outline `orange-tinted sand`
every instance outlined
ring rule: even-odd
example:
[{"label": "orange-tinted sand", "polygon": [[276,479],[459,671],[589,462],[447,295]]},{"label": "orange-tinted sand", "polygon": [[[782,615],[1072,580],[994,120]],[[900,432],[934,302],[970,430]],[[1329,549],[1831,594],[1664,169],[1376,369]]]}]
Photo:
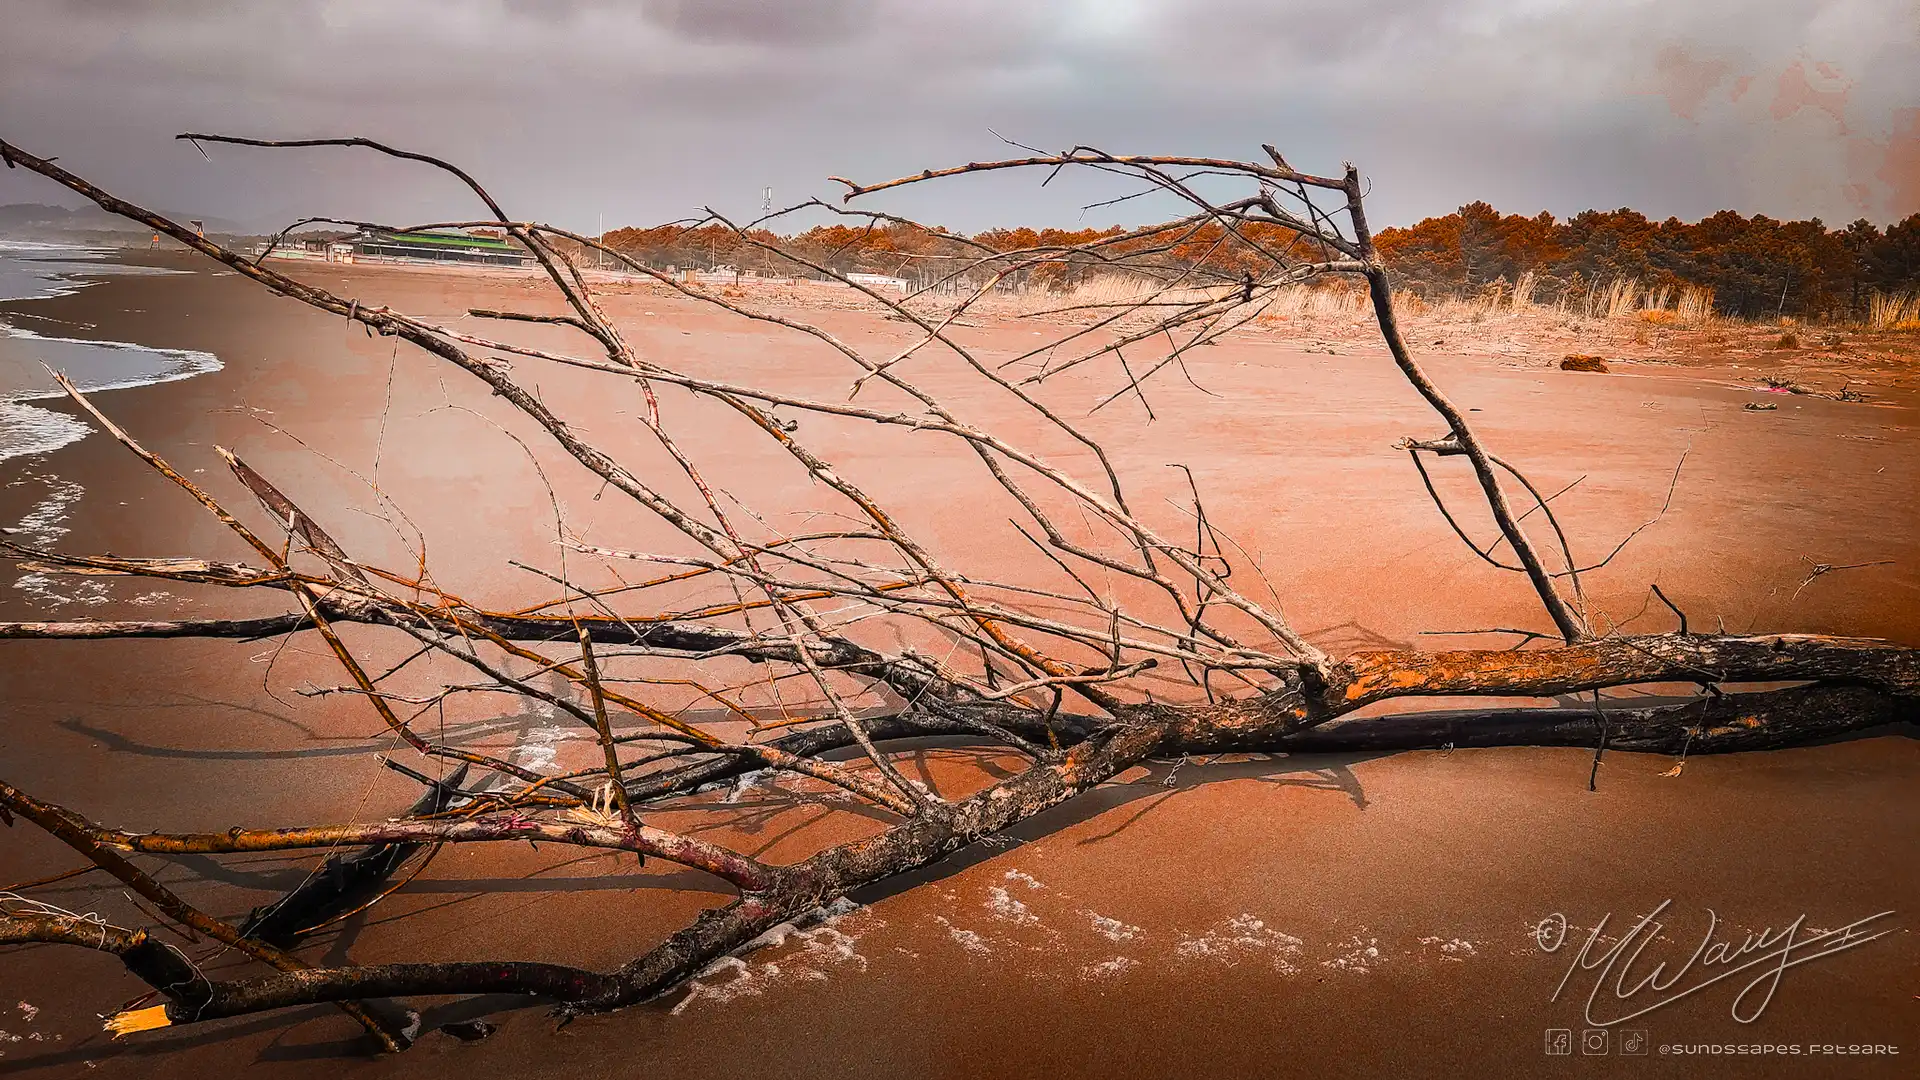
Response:
[{"label": "orange-tinted sand", "polygon": [[[9,949],[0,962],[0,1075],[580,1076],[1551,1075],[1602,1068],[1679,1075],[1908,1075],[1919,1048],[1920,747],[1910,726],[1816,748],[1688,762],[1610,752],[1590,794],[1587,750],[1523,750],[1241,760],[1154,766],[870,898],[869,906],[654,1004],[554,1029],[541,1006],[495,1000],[433,1010],[428,1023],[487,1014],[502,1030],[479,1045],[432,1033],[401,1059],[370,1060],[339,1013],[319,1007],[107,1042],[94,1019],[142,990],[112,959],[69,949]],[[1587,584],[1598,608],[1633,631],[1671,625],[1645,589],[1654,580],[1702,626],[1853,633],[1920,643],[1914,391],[1888,376],[1869,405],[1775,394],[1778,411],[1749,413],[1751,366],[1705,356],[1587,376],[1487,354],[1430,356],[1433,372],[1497,448],[1551,490],[1587,477],[1555,506],[1589,558],[1656,513],[1684,450],[1671,510]],[[405,566],[406,554],[359,481],[259,422],[268,421],[371,478],[423,529],[439,583],[496,608],[548,598],[552,588],[506,560],[554,566],[552,509],[525,452],[476,412],[520,435],[545,467],[573,530],[599,544],[657,550],[662,537],[456,369],[241,282],[205,274],[117,281],[17,308],[78,323],[59,332],[215,351],[226,369],[190,381],[98,395],[97,403],[179,468],[244,506],[211,447],[230,446],[311,510],[352,550]],[[1195,469],[1212,519],[1260,558],[1293,621],[1329,651],[1501,640],[1419,637],[1421,631],[1538,624],[1522,583],[1474,561],[1433,511],[1395,438],[1439,431],[1377,347],[1342,342],[1333,354],[1250,333],[1188,360],[1203,393],[1166,371],[1147,390],[1157,421],[1123,398],[1088,421],[1126,472],[1135,506],[1170,530],[1182,528],[1180,462]],[[339,680],[317,641],[0,643],[0,777],[117,827],[186,829],[385,817],[418,793],[374,761],[387,746],[361,702],[293,693]],[[562,851],[448,849],[402,892],[306,951],[323,962],[492,957],[617,966],[724,895],[696,873]],[[1646,954],[1685,959],[1712,908],[1734,938],[1802,916],[1819,929],[1890,910],[1888,937],[1787,972],[1762,1019],[1742,1026],[1728,1016],[1740,977],[1648,1015],[1649,1061],[1593,1064],[1543,1056],[1544,1029],[1578,1028],[1589,976],[1549,1003],[1574,948],[1545,956],[1530,935],[1543,917],[1627,920],[1671,898],[1669,936]],[[864,433],[808,416],[800,435],[897,512],[949,566],[1015,577],[1031,564],[977,470],[934,433]],[[73,552],[244,555],[217,523],[99,434],[49,455],[0,463],[0,525],[14,523],[47,493],[47,473],[84,488],[60,543]],[[637,287],[608,300],[641,349],[689,371],[843,398],[852,375],[815,344]],[[815,505],[792,463],[769,457],[737,421],[664,392],[668,424],[726,488],[761,508]],[[367,303],[453,319],[468,307],[546,306],[523,279],[299,266],[294,272]],[[745,789],[718,838],[785,860],[877,825],[778,791]],[[637,391],[523,359],[515,369],[601,441],[673,485],[630,421]],[[235,915],[300,881],[306,861],[252,857],[167,862],[161,878],[210,910]],[[274,599],[111,580],[100,604],[67,603],[53,618],[280,611]],[[519,705],[484,700],[448,709],[447,727],[499,749],[545,741],[564,765],[599,751]],[[1662,1042],[1898,1043],[1894,1059],[1660,1059]],[[1035,430],[931,351],[909,363],[973,419]],[[0,884],[57,872],[76,860],[30,827],[0,834]],[[32,895],[128,925],[148,924],[117,892],[88,877]],[[1013,763],[938,744],[918,752],[932,779],[962,789]],[[899,322],[839,307],[797,312],[860,344],[911,340]],[[987,318],[955,335],[999,357],[1039,341],[1025,322]],[[1105,366],[1047,389],[1075,417],[1119,384]],[[0,587],[0,620],[44,617],[20,590]],[[1812,565],[1890,561],[1801,586]],[[1053,458],[1082,469],[1057,436],[1034,436]]]}]

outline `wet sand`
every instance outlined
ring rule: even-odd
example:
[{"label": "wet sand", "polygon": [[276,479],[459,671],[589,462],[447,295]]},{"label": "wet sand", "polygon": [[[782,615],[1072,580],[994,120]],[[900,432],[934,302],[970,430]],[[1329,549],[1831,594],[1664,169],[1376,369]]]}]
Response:
[{"label": "wet sand", "polygon": [[[322,1007],[107,1043],[93,1018],[140,991],[111,959],[43,947],[0,955],[1,1075],[382,1075],[615,1073],[992,1076],[1081,1074],[1549,1075],[1598,1066],[1543,1056],[1545,1029],[1575,1029],[1591,974],[1549,1003],[1576,946],[1544,955],[1530,935],[1543,917],[1628,920],[1671,898],[1670,938],[1647,952],[1684,960],[1712,908],[1739,935],[1796,919],[1824,929],[1887,910],[1888,937],[1788,972],[1760,1021],[1734,1023],[1735,978],[1646,1016],[1651,1042],[1895,1043],[1895,1059],[1652,1059],[1637,1066],[1676,1075],[1904,1075],[1920,1045],[1920,956],[1910,904],[1920,893],[1920,746],[1910,726],[1820,747],[1688,762],[1610,752],[1589,793],[1590,751],[1531,750],[1238,760],[1141,769],[996,843],[934,867],[832,924],[658,1003],[553,1029],[542,1007],[492,1001],[437,1010],[430,1023],[487,1013],[503,1030],[475,1046],[433,1033],[402,1059],[366,1059],[347,1020]],[[1710,359],[1581,375],[1471,353],[1430,358],[1436,376],[1500,450],[1553,490],[1586,476],[1557,506],[1585,552],[1600,553],[1657,512],[1684,451],[1671,509],[1587,583],[1598,608],[1634,631],[1670,625],[1644,589],[1654,580],[1702,626],[1854,633],[1920,643],[1916,399],[1899,385],[1870,405],[1780,395],[1771,413]],[[439,582],[496,608],[546,599],[551,588],[506,560],[554,565],[552,507],[512,430],[542,463],[573,528],[593,541],[643,548],[660,535],[581,476],[464,373],[223,275],[114,280],[66,297],[7,306],[58,320],[49,332],[215,352],[225,369],[182,382],[100,394],[96,402],[179,468],[236,497],[211,446],[230,446],[317,514],[350,550],[405,566],[405,552],[359,480],[261,423],[278,425],[378,485],[424,532]],[[1123,399],[1091,419],[1145,507],[1182,496],[1176,461],[1193,466],[1213,520],[1257,554],[1297,624],[1329,651],[1500,638],[1421,638],[1420,631],[1536,624],[1523,586],[1473,560],[1432,510],[1395,439],[1437,430],[1377,348],[1315,353],[1252,334],[1192,357],[1196,389],[1174,378],[1148,388],[1157,421]],[[0,776],[115,826],[190,829],[386,816],[418,793],[376,764],[375,723],[357,702],[291,692],[338,681],[316,640],[291,643],[4,643]],[[326,961],[511,957],[610,967],[635,955],[722,895],[694,873],[545,851],[450,849],[390,900],[307,952]],[[20,521],[62,483],[79,487],[58,541],[66,550],[243,557],[230,534],[98,434],[42,458],[0,462],[0,525]],[[807,417],[801,435],[908,521],[951,566],[1017,577],[1028,557],[988,524],[1007,516],[949,446],[922,432],[872,438]],[[690,370],[843,397],[851,377],[810,346],[639,288],[608,299],[638,344]],[[419,315],[540,304],[523,279],[301,266],[294,275]],[[104,580],[94,596],[0,588],[0,619],[281,611],[273,599]],[[719,838],[785,860],[875,825],[779,791],[745,790]],[[770,464],[733,423],[667,400],[669,422],[729,488],[755,504],[805,505],[793,470]],[[237,914],[300,881],[305,861],[251,858],[169,862],[161,878],[221,914]],[[633,461],[655,461],[621,426],[638,403],[590,375],[517,363],[518,372]],[[596,751],[531,710],[478,701],[447,712],[449,729],[503,750],[544,740],[563,765]],[[74,859],[29,829],[13,828],[0,851],[7,881],[65,870]],[[144,926],[117,891],[74,882],[34,892],[41,899]],[[839,307],[802,313],[860,344],[909,340],[899,323]],[[1007,762],[935,744],[919,766],[961,790]],[[931,355],[913,362],[970,414],[1026,431],[993,396],[942,374]],[[1000,319],[958,332],[994,356],[1031,346],[1031,327]],[[1115,386],[1113,371],[1086,372],[1048,391],[1084,409]],[[1812,565],[1890,564],[1830,573],[1800,588]],[[1033,432],[1051,455],[1081,466],[1054,437]]]}]

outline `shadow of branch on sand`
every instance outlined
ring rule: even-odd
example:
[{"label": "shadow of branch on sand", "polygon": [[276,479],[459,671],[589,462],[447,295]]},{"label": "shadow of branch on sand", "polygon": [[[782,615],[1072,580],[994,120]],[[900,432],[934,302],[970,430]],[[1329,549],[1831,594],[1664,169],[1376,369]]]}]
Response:
[{"label": "shadow of branch on sand", "polygon": [[[1356,765],[1411,753],[1448,752],[1441,750],[1372,750],[1223,755],[1210,758],[1149,759],[1114,780],[930,864],[851,892],[848,898],[864,906],[955,875],[1017,848],[1112,814],[1115,820],[1073,842],[1084,847],[1114,839],[1181,794],[1207,785],[1245,781],[1340,795],[1362,812],[1371,804]],[[553,879],[538,876],[587,857],[509,878],[424,878],[404,885],[400,895],[439,894],[439,902],[386,918],[381,911],[364,912],[321,940],[330,963],[346,962],[346,950],[369,928],[409,934],[452,908],[493,893],[531,894],[644,889],[702,890],[715,883],[698,872],[577,874]],[[73,1045],[42,1055],[0,1062],[0,1076],[133,1054],[145,1059],[276,1030],[278,1037],[256,1057],[257,1062],[342,1060],[363,1057],[368,1045],[358,1038],[318,1030],[294,1042],[295,1029],[331,1015],[325,1006],[214,1023],[133,1046]],[[931,782],[930,761],[964,759],[986,785],[1005,775],[1004,749],[960,735],[900,740],[888,746]],[[492,994],[422,1008],[424,1029],[547,1007],[543,1000]],[[819,806],[790,792],[759,789],[738,808],[762,830],[778,830],[780,817]],[[236,869],[197,859],[184,860],[203,876],[256,887],[300,871]],[[1417,730],[1470,721],[1472,711],[1438,710],[1375,718],[1381,726],[1402,722]],[[1837,734],[1808,745],[1828,745],[1889,735],[1920,739],[1920,730],[1910,723]],[[1593,717],[1590,698],[1560,698],[1539,714]],[[1681,703],[1688,699],[1645,696],[1607,700],[1607,708],[1629,708]]]},{"label": "shadow of branch on sand", "polygon": [[1109,781],[1000,833],[924,866],[850,893],[848,898],[865,905],[946,878],[1007,852],[1134,804],[1141,804],[1106,831],[1077,840],[1080,845],[1096,844],[1115,837],[1179,793],[1206,785],[1241,780],[1343,794],[1357,809],[1366,810],[1369,800],[1352,766],[1366,760],[1392,755],[1389,751],[1342,754],[1232,754],[1209,759],[1150,760],[1122,775],[1129,779]]}]

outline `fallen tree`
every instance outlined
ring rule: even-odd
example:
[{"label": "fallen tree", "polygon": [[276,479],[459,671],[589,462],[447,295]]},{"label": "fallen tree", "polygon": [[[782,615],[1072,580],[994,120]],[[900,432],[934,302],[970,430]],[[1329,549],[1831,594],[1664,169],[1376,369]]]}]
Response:
[{"label": "fallen tree", "polygon": [[[1513,464],[1493,452],[1407,348],[1366,220],[1361,177],[1302,174],[1269,147],[1267,162],[1116,156],[1088,149],[966,165],[848,189],[846,199],[969,172],[1081,169],[1116,174],[1188,206],[1176,219],[1081,245],[1004,251],[974,244],[929,294],[891,295],[768,242],[763,226],[709,218],[753,248],[844,284],[914,333],[911,347],[879,358],[822,329],[657,272],[585,235],[510,217],[468,174],[445,162],[360,139],[279,142],[190,134],[197,145],[356,146],[446,170],[487,207],[484,219],[416,226],[497,228],[530,251],[565,305],[562,313],[479,311],[438,322],[304,284],[2,141],[0,156],[170,237],[273,291],[420,349],[483,382],[572,461],[678,539],[678,551],[618,550],[566,538],[554,602],[500,611],[439,586],[424,560],[402,571],[356,560],[310,512],[229,450],[221,455],[270,525],[263,532],[119,427],[64,377],[60,383],[92,420],[219,519],[255,554],[246,562],[62,552],[0,541],[4,553],[42,572],[117,575],[286,594],[288,613],[254,618],[0,623],[2,639],[256,638],[313,633],[325,640],[347,681],[323,692],[359,697],[418,761],[391,763],[429,788],[413,809],[393,821],[185,833],[125,833],[0,781],[0,809],[41,828],[149,901],[164,918],[248,954],[277,973],[214,982],[156,937],[12,901],[0,915],[0,944],[59,943],[112,953],[166,1001],[109,1018],[116,1034],[322,1002],[337,1002],[389,1050],[407,1046],[418,1023],[386,998],[507,992],[548,997],[570,1014],[618,1009],[660,995],[768,931],[851,891],[922,866],[1056,806],[1150,758],[1227,752],[1548,745],[1690,754],[1783,747],[1910,718],[1920,683],[1920,652],[1885,641],[1796,634],[1735,635],[1679,630],[1636,636],[1595,631],[1582,588],[1582,566],[1547,497]],[[1509,649],[1327,654],[1233,580],[1259,568],[1211,522],[1196,484],[1179,539],[1130,506],[1121,469],[1034,387],[1110,357],[1130,394],[1146,405],[1147,381],[1259,315],[1282,289],[1325,278],[1359,279],[1393,362],[1437,417],[1440,434],[1402,442],[1424,480],[1446,458],[1464,458],[1497,536],[1479,547],[1428,479],[1437,508],[1479,557],[1526,582],[1546,622]],[[666,860],[705,872],[738,894],[612,972],[512,960],[313,967],[291,950],[343,909],[379,902],[382,882],[418,853],[444,845],[536,841]],[[1016,523],[1054,583],[989,579],[948,565],[877,498],[804,441],[792,414],[912,431],[970,457],[1025,516]],[[639,351],[601,305],[582,253],[735,317],[784,328],[846,364],[853,390],[837,401],[725,380]],[[880,832],[780,865],[647,820],[660,810],[700,811],[702,789],[761,769],[792,776],[888,822]],[[732,496],[673,435],[675,403],[718,403],[837,506],[835,527],[796,535]],[[1021,356],[990,361],[949,331],[1007,279],[1067,257],[1142,284],[1137,295],[1075,307],[1081,320]],[[129,857],[335,850],[363,848],[289,901],[236,926],[188,906]],[[452,696],[487,692],[527,697],[583,726],[602,752],[595,766],[539,771],[416,731],[413,721]],[[521,365],[567,365],[638,396],[638,424],[675,472],[679,494],[592,439],[516,376]],[[1079,472],[980,425],[904,371],[919,353],[941,356],[1073,449]],[[943,793],[900,772],[891,744],[932,735],[964,737],[1022,757],[1023,769],[968,794]],[[1377,702],[1426,697],[1540,698],[1590,693],[1594,707],[1354,715]],[[1257,256],[1266,273],[1228,278],[1178,253],[1197,234]],[[1602,688],[1678,683],[1702,688],[1685,702],[1603,709]],[[383,670],[367,666],[337,630],[376,625],[408,654]],[[655,567],[657,577],[607,590],[581,584],[581,561]],[[529,344],[475,325],[560,327],[591,345],[586,353]],[[692,581],[721,583],[732,599],[692,606],[645,602]],[[469,682],[407,683],[409,664],[424,655],[462,666]],[[809,689],[769,722],[746,699],[785,680]],[[750,684],[664,674],[725,663],[751,665]],[[669,689],[714,704],[719,721],[693,721],[664,701]],[[797,208],[904,226],[891,215],[813,202]],[[944,657],[886,640],[937,640],[951,645]],[[1087,577],[1130,582],[1127,603]],[[1524,526],[1536,513],[1553,542],[1543,548]],[[1748,693],[1722,689],[1748,683],[1790,685]],[[861,403],[871,385],[894,404]]]}]

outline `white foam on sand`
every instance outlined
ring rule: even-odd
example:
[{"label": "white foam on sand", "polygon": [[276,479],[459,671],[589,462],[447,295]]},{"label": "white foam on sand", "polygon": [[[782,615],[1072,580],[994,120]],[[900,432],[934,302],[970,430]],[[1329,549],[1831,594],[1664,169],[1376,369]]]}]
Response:
[{"label": "white foam on sand", "polygon": [[1138,961],[1124,956],[1116,956],[1109,959],[1086,965],[1081,968],[1080,974],[1083,979],[1093,980],[1114,978],[1125,975],[1128,971],[1140,965]]},{"label": "white foam on sand", "polygon": [[[31,471],[8,482],[9,487],[44,485],[45,492],[26,513],[5,532],[8,539],[23,546],[44,549],[50,548],[70,531],[66,524],[73,508],[85,493],[81,485],[46,472]],[[13,586],[44,609],[53,609],[76,603],[90,606],[106,603],[110,598],[106,584],[98,578],[57,576],[36,572],[20,574]]]},{"label": "white foam on sand", "polygon": [[1442,959],[1463,961],[1478,954],[1473,942],[1458,938],[1443,938],[1436,936],[1423,936],[1418,939],[1419,943]]},{"label": "white foam on sand", "polygon": [[[214,354],[196,350],[155,348],[131,343],[45,336],[0,320],[0,461],[30,459],[25,471],[7,473],[8,486],[42,484],[47,491],[13,528],[12,539],[29,546],[48,548],[68,532],[66,521],[84,493],[80,485],[37,467],[32,460],[87,437],[92,426],[70,414],[30,403],[66,397],[46,368],[60,371],[88,394],[180,380],[219,370],[223,365]],[[173,269],[112,263],[104,249],[0,240],[0,300],[50,298],[70,294],[97,282],[79,278],[181,273]],[[104,604],[111,598],[107,584],[97,579],[64,577],[30,572],[17,577],[13,586],[42,609]]]},{"label": "white foam on sand", "polygon": [[1379,947],[1377,938],[1355,935],[1336,945],[1337,955],[1320,962],[1320,967],[1364,975],[1383,961],[1384,957]]},{"label": "white foam on sand", "polygon": [[1269,957],[1275,970],[1290,974],[1296,969],[1293,961],[1300,956],[1304,945],[1302,939],[1269,927],[1259,918],[1251,914],[1242,914],[1228,919],[1196,937],[1184,937],[1175,947],[1176,956],[1188,960],[1208,959],[1231,965],[1250,957],[1262,955]]},{"label": "white foam on sand", "polygon": [[991,886],[988,891],[988,897],[984,905],[991,916],[998,920],[1023,925],[1033,925],[1039,923],[1040,919],[1026,904],[1014,898],[1004,886]]},{"label": "white foam on sand", "polygon": [[[170,382],[220,370],[223,365],[215,355],[197,350],[156,348],[131,343],[45,336],[0,320],[0,398],[0,460],[50,452],[85,437],[90,426],[66,414],[25,403],[65,398],[41,364],[66,374],[83,392],[92,393]],[[70,294],[97,282],[75,279],[76,274],[104,277],[181,273],[171,269],[109,262],[106,250],[0,240],[0,300],[51,298]]]},{"label": "white foam on sand", "polygon": [[86,424],[68,415],[32,406],[0,401],[0,460],[50,452],[85,437],[89,430]]},{"label": "white foam on sand", "polygon": [[14,357],[0,373],[0,384],[11,388],[0,396],[0,460],[50,452],[87,436],[91,426],[69,415],[26,403],[67,397],[43,367],[42,363],[67,376],[80,390],[89,394],[177,381],[219,370],[224,366],[214,354],[196,350],[154,348],[135,344],[49,337],[0,322],[0,337],[11,339],[5,350]]},{"label": "white foam on sand", "polygon": [[121,276],[166,276],[191,272],[164,267],[110,261],[112,248],[0,239],[0,300],[42,299],[68,295],[98,282],[91,280],[81,280],[80,276],[91,278]]},{"label": "white foam on sand", "polygon": [[[64,1036],[57,1033],[50,1035],[38,1030],[30,1030],[23,1034],[0,1029],[0,1045],[28,1042],[59,1042],[64,1040]],[[31,1028],[40,1012],[40,1008],[22,999],[15,1007],[19,1016]],[[8,1055],[6,1050],[0,1048],[0,1058],[4,1058]]]},{"label": "white foam on sand", "polygon": [[1140,927],[1127,924],[1118,919],[1105,916],[1091,910],[1082,912],[1090,919],[1092,928],[1096,933],[1112,942],[1132,941],[1146,933]]},{"label": "white foam on sand", "polygon": [[[723,1004],[745,997],[761,996],[783,980],[826,981],[834,970],[846,968],[864,972],[869,961],[856,948],[861,933],[883,925],[860,906],[843,898],[817,908],[799,919],[777,925],[742,948],[737,954],[718,958],[687,983],[686,993],[670,1012],[676,1016],[697,1003]],[[743,957],[761,952],[778,953],[771,959],[756,964]]]},{"label": "white foam on sand", "polygon": [[967,951],[976,955],[984,956],[992,954],[992,948],[979,932],[956,926],[943,916],[935,915],[935,920],[944,926],[949,936],[954,943]]}]

